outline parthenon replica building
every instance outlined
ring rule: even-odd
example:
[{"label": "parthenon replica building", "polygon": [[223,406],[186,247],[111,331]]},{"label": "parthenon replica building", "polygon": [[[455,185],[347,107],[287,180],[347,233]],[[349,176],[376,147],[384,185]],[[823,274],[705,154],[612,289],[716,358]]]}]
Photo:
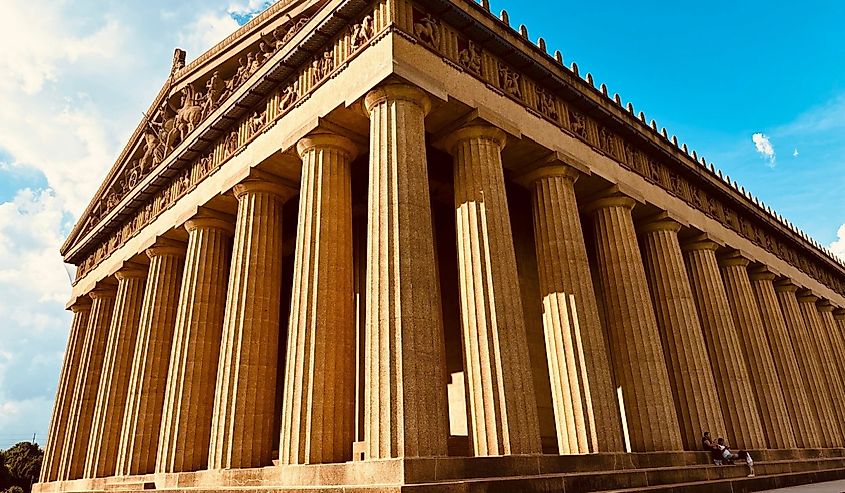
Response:
[{"label": "parthenon replica building", "polygon": [[[73,319],[37,492],[168,491],[376,492],[587,491],[744,491],[845,477],[845,267],[823,248],[605,87],[519,28],[474,0],[281,0],[190,64],[179,49],[163,87],[61,250],[65,260],[78,266],[69,307]],[[733,450],[752,450],[758,476],[748,479],[745,466],[715,466],[701,439],[704,430],[727,439]]]}]

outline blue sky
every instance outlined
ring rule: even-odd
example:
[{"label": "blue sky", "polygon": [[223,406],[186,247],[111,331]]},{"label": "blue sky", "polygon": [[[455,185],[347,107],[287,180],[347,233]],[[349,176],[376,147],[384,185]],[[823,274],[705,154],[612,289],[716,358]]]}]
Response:
[{"label": "blue sky", "polygon": [[[70,287],[57,248],[104,176],[169,71],[173,47],[186,48],[191,59],[235,29],[266,5],[265,0],[152,0],[141,2],[110,0],[13,0],[4,3],[0,24],[0,138],[0,321],[0,448],[46,431],[70,321],[64,306]],[[493,11],[508,9],[512,25],[527,24],[532,40],[543,35],[550,50],[560,49],[567,63],[577,61],[579,67],[641,110],[807,232],[845,257],[845,226],[845,163],[845,31],[840,26],[845,14],[844,2],[618,2],[572,2],[492,0]]]}]

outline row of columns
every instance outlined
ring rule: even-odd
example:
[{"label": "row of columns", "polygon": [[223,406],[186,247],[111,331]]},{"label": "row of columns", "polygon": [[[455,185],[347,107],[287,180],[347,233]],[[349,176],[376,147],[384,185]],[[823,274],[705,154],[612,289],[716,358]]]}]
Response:
[{"label": "row of columns", "polygon": [[[284,382],[277,382],[281,294],[282,206],[296,191],[258,172],[234,188],[238,209],[236,221],[204,208],[186,224],[188,245],[163,241],[148,250],[150,267],[127,266],[116,273],[117,285],[101,285],[72,307],[74,315],[41,481],[268,465],[277,444],[282,464],[350,461],[355,425],[355,355],[351,167],[358,150],[345,136],[317,133],[298,142],[302,173]],[[845,313],[761,268],[749,270],[749,261],[740,255],[717,256],[718,245],[704,236],[680,241],[681,224],[664,214],[634,224],[635,200],[614,188],[580,207],[591,216],[597,283],[594,287],[574,185],[580,172],[562,162],[548,161],[529,173],[546,349],[560,454],[632,451],[698,449],[701,431],[712,429],[742,448],[842,447],[845,428]],[[367,459],[446,455],[448,431],[443,327],[427,170],[424,119],[431,106],[426,95],[416,87],[394,84],[375,89],[365,97],[370,133],[364,369],[364,433]],[[541,453],[540,437],[501,155],[507,135],[493,126],[472,123],[437,143],[452,155],[462,331],[471,445],[475,456]],[[275,388],[284,388],[280,441],[272,439]]]}]

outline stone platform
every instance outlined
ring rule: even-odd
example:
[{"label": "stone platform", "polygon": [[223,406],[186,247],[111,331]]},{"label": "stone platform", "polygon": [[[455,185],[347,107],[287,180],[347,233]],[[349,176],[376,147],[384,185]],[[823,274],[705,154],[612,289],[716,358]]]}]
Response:
[{"label": "stone platform", "polygon": [[224,491],[249,491],[273,493],[305,491],[322,492],[466,492],[631,492],[635,491],[664,492],[696,492],[715,491],[748,492],[845,478],[845,449],[804,449],[800,450],[763,450],[753,452],[757,477],[747,478],[748,470],[745,465],[723,466],[710,465],[708,453],[695,452],[572,455],[568,456],[541,455],[480,458],[455,458],[402,459],[318,465],[282,466],[248,469],[104,478],[51,483],[34,486],[35,493],[61,492],[65,493],[113,491],[139,492],[152,489],[173,492],[210,493]]}]

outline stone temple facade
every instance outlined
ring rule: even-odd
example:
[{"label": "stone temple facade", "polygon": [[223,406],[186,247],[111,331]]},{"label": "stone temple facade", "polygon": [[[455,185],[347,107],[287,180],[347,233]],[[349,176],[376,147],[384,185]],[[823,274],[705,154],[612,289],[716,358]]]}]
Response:
[{"label": "stone temple facade", "polygon": [[[188,65],[177,49],[171,74],[61,251],[78,269],[69,308],[74,314],[38,492],[166,491],[623,491],[748,490],[845,476],[845,267],[822,248],[635,109],[544,46],[475,0],[282,0]],[[726,438],[734,449],[753,449],[758,477],[747,479],[745,466],[715,466],[701,449],[702,431]]]}]

